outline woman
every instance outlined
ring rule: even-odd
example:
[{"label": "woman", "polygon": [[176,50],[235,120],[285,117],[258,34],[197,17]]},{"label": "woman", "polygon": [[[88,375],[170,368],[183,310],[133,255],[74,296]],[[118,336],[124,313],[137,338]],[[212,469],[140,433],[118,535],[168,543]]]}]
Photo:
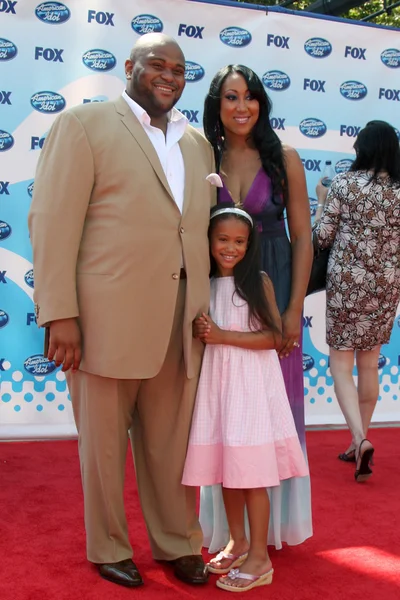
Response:
[{"label": "woman", "polygon": [[[366,437],[379,393],[378,361],[381,344],[388,344],[400,296],[400,154],[399,143],[394,128],[384,121],[370,121],[359,134],[354,145],[356,157],[349,172],[334,178],[329,192],[320,183],[317,187],[318,203],[326,203],[322,217],[315,230],[319,246],[323,248],[332,247],[328,264],[326,306],[327,343],[330,349],[330,366],[337,398],[352,436],[352,441],[346,452],[338,458],[356,463],[355,478],[357,482],[365,481],[372,473],[370,466],[374,448]],[[353,377],[354,355],[357,363],[358,382],[356,387]]]},{"label": "woman", "polygon": [[[214,77],[205,101],[204,120],[204,132],[214,149],[217,167],[223,183],[219,191],[219,202],[243,207],[256,222],[261,236],[263,268],[273,282],[278,306],[282,316],[283,342],[280,350],[281,366],[299,438],[305,455],[304,398],[301,341],[302,311],[312,260],[310,211],[303,166],[297,152],[292,148],[283,146],[269,124],[271,103],[259,78],[251,69],[241,65],[230,65],[221,69]],[[299,544],[312,535],[311,514],[311,501],[309,477],[288,479],[279,486],[269,489],[271,504],[271,517],[269,543],[281,548],[283,540],[290,544]],[[212,568],[227,571],[246,545],[246,540],[230,540],[220,487],[214,486],[201,489],[200,519],[206,543],[211,553],[227,545],[224,550],[225,557],[214,559]],[[286,234],[284,215],[286,209],[290,241]]]}]

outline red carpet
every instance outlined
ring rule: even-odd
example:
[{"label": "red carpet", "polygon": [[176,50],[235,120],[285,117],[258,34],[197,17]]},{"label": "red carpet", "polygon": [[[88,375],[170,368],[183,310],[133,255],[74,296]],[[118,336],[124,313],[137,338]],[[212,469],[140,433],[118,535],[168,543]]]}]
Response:
[{"label": "red carpet", "polygon": [[[196,588],[177,583],[168,568],[152,561],[140,511],[132,471],[132,459],[128,459],[126,499],[128,518],[136,559],[146,584],[138,590],[125,589],[102,580],[86,560],[83,521],[83,510],[76,441],[56,442],[0,443],[0,600],[114,600],[136,598],[160,600],[202,598],[209,600],[229,597],[226,592],[216,589],[213,575],[208,585]],[[302,545],[270,552],[276,574],[272,585],[249,592],[251,598],[275,600],[398,600],[400,595],[400,508],[399,429],[374,429],[369,437],[376,446],[374,476],[365,484],[355,484],[353,477],[354,465],[342,464],[336,458],[337,453],[346,449],[349,433],[341,431],[308,433],[308,445],[313,487],[314,537]]]}]

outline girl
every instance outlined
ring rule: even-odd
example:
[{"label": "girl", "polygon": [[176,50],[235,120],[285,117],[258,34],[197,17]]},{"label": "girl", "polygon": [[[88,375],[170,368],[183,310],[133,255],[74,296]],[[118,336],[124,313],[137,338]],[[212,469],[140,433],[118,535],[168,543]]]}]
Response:
[{"label": "girl", "polygon": [[[261,269],[267,273],[272,283],[282,320],[282,344],[279,351],[281,367],[288,397],[304,456],[307,457],[305,433],[302,341],[302,312],[312,261],[310,209],[303,165],[295,149],[282,144],[270,124],[272,105],[262,82],[255,72],[243,65],[228,65],[219,70],[211,82],[204,108],[204,134],[214,149],[217,171],[222,179],[222,186],[219,190],[218,203],[244,207],[256,224],[259,234],[261,250]],[[301,544],[312,535],[311,493],[309,477],[287,479],[279,486],[269,490],[273,518],[270,523],[269,544],[281,549],[283,541],[291,545]],[[227,543],[229,533],[223,506],[221,486],[202,486],[200,497],[200,523],[204,532],[205,544],[212,553]]]},{"label": "girl", "polygon": [[[219,204],[212,209],[209,232],[211,261],[211,291],[210,316],[204,314],[194,322],[194,336],[200,338],[206,346],[182,483],[191,486],[222,484],[224,501],[230,532],[230,540],[226,548],[209,562],[209,571],[223,575],[217,581],[217,586],[229,591],[244,591],[271,583],[273,571],[267,550],[269,515],[269,498],[265,487],[278,486],[283,479],[308,475],[308,469],[300,445],[287,397],[277,351],[282,344],[281,322],[272,284],[260,268],[260,252],[257,231],[249,214],[244,210],[230,206],[223,207]],[[250,541],[246,539],[243,504],[247,507],[250,530]],[[223,559],[228,563],[225,569],[219,567]]]}]

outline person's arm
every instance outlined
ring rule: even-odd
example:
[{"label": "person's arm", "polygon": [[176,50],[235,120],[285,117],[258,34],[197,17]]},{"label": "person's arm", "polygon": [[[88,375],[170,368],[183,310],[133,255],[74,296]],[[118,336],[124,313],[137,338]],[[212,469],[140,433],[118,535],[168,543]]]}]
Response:
[{"label": "person's arm", "polygon": [[318,242],[318,246],[322,249],[332,246],[336,235],[340,220],[341,212],[341,197],[339,184],[340,178],[335,178],[332,182],[331,186],[328,191],[320,182],[317,185],[316,192],[318,200],[321,200],[324,205],[322,215],[316,224],[314,231]]},{"label": "person's arm", "polygon": [[33,252],[33,261],[35,281],[34,297],[36,305],[37,322],[40,327],[50,327],[49,351],[47,357],[51,360],[55,359],[57,366],[64,362],[63,369],[77,368],[80,362],[81,352],[80,332],[77,320],[79,313],[76,286],[76,264],[87,210],[94,181],[94,166],[92,152],[84,129],[78,118],[72,112],[65,112],[56,119],[47,137],[40,156],[35,176],[34,193],[28,218],[28,222]]},{"label": "person's arm", "polygon": [[316,189],[317,201],[318,201],[317,205],[317,209],[314,218],[314,227],[319,221],[322,215],[327,204],[327,196],[330,188],[323,186],[320,179],[317,185]]},{"label": "person's arm", "polygon": [[281,317],[276,302],[273,284],[267,275],[263,272],[263,279],[265,295],[272,320],[275,326],[275,330],[269,329],[265,329],[257,331],[245,332],[226,330],[219,328],[212,320],[210,316],[203,313],[194,323],[193,330],[194,336],[202,340],[206,344],[219,345],[228,345],[242,348],[255,350],[270,349],[279,349],[282,341],[281,328]]},{"label": "person's arm", "polygon": [[267,274],[264,272],[262,272],[263,278],[264,289],[265,295],[271,318],[274,324],[276,329],[273,333],[275,342],[275,348],[279,351],[282,345],[283,340],[282,335],[282,320],[276,300],[275,292],[273,284],[271,280]]},{"label": "person's arm", "polygon": [[293,148],[285,147],[285,159],[288,184],[288,194],[286,211],[292,251],[292,268],[291,291],[288,305],[282,317],[283,331],[283,343],[280,352],[281,357],[288,356],[300,339],[302,322],[301,321],[303,306],[310,275],[313,257],[310,211],[309,202],[303,165],[297,152]]},{"label": "person's arm", "polygon": [[246,332],[226,330],[222,329],[216,325],[209,315],[202,313],[202,315],[195,320],[193,326],[193,335],[204,343],[211,345],[228,345],[242,348],[255,350],[268,349],[272,349],[276,348],[275,334],[270,330],[265,330]]}]

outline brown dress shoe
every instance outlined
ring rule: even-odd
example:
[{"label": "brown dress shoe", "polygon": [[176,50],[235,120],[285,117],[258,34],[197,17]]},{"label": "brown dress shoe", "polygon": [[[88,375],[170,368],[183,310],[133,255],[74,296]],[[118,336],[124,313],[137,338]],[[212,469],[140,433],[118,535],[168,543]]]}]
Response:
[{"label": "brown dress shoe", "polygon": [[105,579],[114,583],[128,587],[136,587],[143,584],[142,578],[134,562],[130,559],[126,559],[115,563],[108,563],[97,565],[100,575]]},{"label": "brown dress shoe", "polygon": [[203,584],[207,582],[208,578],[208,569],[203,560],[202,555],[187,555],[170,562],[174,565],[174,573],[177,578],[185,583],[194,584]]}]

